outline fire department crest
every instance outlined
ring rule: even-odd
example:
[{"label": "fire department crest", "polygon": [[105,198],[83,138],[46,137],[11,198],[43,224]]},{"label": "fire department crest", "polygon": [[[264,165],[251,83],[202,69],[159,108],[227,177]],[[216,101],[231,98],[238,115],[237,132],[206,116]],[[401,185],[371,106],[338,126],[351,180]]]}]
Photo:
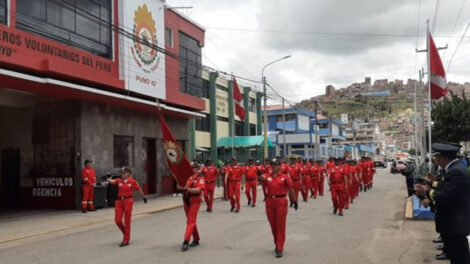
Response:
[{"label": "fire department crest", "polygon": [[152,16],[152,13],[148,9],[147,5],[143,4],[142,6],[138,6],[138,8],[135,12],[134,16],[133,39],[133,47],[131,47],[132,54],[135,60],[138,65],[144,72],[149,73],[153,72],[157,68],[159,63],[159,59],[157,55],[157,35],[155,21]]},{"label": "fire department crest", "polygon": [[183,157],[183,153],[179,147],[178,145],[173,142],[169,141],[168,141],[164,143],[164,147],[168,162],[174,165],[179,165],[181,162]]}]

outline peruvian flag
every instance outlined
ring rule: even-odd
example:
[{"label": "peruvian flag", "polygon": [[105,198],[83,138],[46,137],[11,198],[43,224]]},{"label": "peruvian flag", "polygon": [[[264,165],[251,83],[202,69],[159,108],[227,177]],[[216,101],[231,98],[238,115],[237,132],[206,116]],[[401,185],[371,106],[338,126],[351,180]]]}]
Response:
[{"label": "peruvian flag", "polygon": [[235,114],[242,120],[246,119],[245,118],[246,112],[243,106],[243,98],[241,94],[240,90],[236,81],[235,77],[233,77],[233,96],[235,108]]},{"label": "peruvian flag", "polygon": [[175,139],[168,126],[166,122],[160,109],[160,107],[158,111],[159,116],[160,124],[162,132],[163,144],[167,161],[168,167],[171,173],[174,178],[181,186],[185,186],[187,180],[193,173],[191,165],[187,157]]},{"label": "peruvian flag", "polygon": [[429,54],[430,74],[430,79],[431,99],[439,99],[447,94],[447,87],[446,76],[444,68],[442,62],[435,44],[430,32],[428,32],[429,36],[429,41],[428,39],[429,45],[428,50]]}]

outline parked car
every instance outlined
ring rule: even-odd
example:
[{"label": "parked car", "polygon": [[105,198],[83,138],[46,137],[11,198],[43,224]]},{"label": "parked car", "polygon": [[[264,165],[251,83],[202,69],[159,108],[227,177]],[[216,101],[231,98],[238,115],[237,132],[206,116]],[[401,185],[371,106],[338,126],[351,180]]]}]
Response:
[{"label": "parked car", "polygon": [[387,168],[387,162],[383,156],[378,156],[374,157],[374,163],[375,167],[378,167]]}]

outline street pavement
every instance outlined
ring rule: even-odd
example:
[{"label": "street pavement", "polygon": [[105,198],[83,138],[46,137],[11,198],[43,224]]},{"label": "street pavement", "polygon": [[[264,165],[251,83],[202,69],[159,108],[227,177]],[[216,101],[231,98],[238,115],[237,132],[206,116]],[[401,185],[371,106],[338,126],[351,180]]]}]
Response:
[{"label": "street pavement", "polygon": [[404,178],[400,175],[392,175],[384,170],[378,170],[373,189],[365,193],[361,192],[360,196],[343,217],[332,214],[332,207],[329,192],[315,200],[310,200],[306,203],[300,202],[298,211],[289,210],[287,228],[287,235],[284,257],[279,260],[274,258],[274,244],[262,201],[254,208],[247,207],[245,198],[240,214],[229,213],[229,202],[215,201],[214,213],[206,213],[204,204],[199,212],[198,224],[201,240],[201,245],[186,252],[180,252],[185,225],[184,211],[180,208],[157,213],[149,213],[135,218],[132,224],[131,246],[123,248],[118,247],[122,237],[116,226],[109,222],[86,229],[78,229],[65,233],[58,233],[33,241],[18,242],[12,246],[0,248],[0,263],[71,263],[159,263],[268,263],[279,262],[288,263],[332,263],[442,263],[434,260],[435,251],[431,239],[435,236],[433,221],[422,221],[404,220],[404,210],[406,192]]}]

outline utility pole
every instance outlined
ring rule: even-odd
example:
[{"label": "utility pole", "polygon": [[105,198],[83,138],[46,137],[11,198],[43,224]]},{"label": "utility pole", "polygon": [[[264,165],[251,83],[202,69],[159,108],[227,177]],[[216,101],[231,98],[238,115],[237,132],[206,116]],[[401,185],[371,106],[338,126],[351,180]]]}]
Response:
[{"label": "utility pole", "polygon": [[282,96],[282,110],[283,128],[283,158],[285,159],[287,155],[286,135],[285,124],[285,100]]},{"label": "utility pole", "polygon": [[318,123],[318,102],[316,99],[314,102],[314,107],[315,121],[314,125],[315,139],[315,160],[319,160],[320,156],[320,144],[318,134],[319,134]]},{"label": "utility pole", "polygon": [[331,117],[328,118],[329,124],[329,136],[328,143],[329,141],[328,147],[329,157],[333,156],[332,155],[332,137],[331,139],[332,135],[332,124],[331,120],[332,121]]},{"label": "utility pole", "polygon": [[268,143],[267,145],[268,139],[268,133],[267,112],[267,95],[266,78],[264,75],[262,78],[263,85],[264,103],[263,119],[264,123],[264,159],[267,159],[268,157]]},{"label": "utility pole", "polygon": [[[426,35],[427,48],[422,50],[416,50],[417,53],[422,52],[427,52],[427,64],[428,70],[427,68],[428,80],[427,88],[428,96],[428,112],[429,110],[428,117],[428,153],[431,153],[432,137],[432,114],[431,93],[431,78],[430,51],[429,53],[430,45],[430,39],[429,18],[427,21],[427,37]],[[429,163],[428,165],[430,170],[432,167],[432,161],[430,157],[429,159]],[[438,50],[447,49],[447,45],[446,47],[440,47],[436,49]]]}]

